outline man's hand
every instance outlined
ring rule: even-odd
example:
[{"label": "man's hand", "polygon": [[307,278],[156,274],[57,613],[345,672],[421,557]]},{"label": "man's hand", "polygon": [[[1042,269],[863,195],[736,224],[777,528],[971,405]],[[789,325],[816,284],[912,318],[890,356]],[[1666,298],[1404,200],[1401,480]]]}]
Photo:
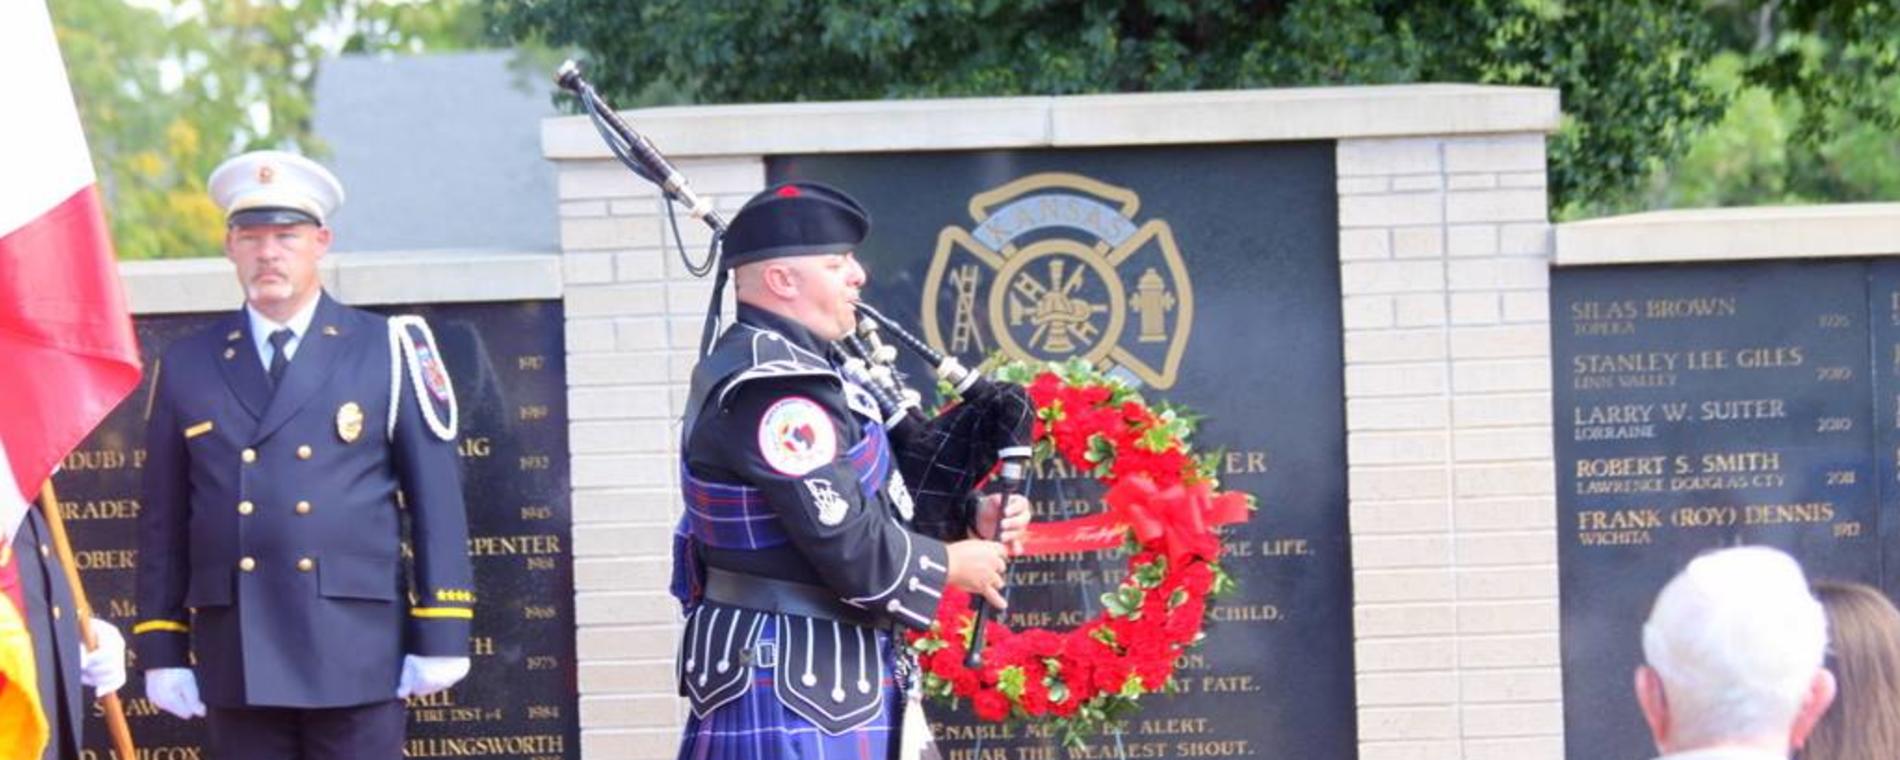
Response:
[{"label": "man's hand", "polygon": [[987,494],[979,501],[976,520],[977,537],[999,541],[1008,546],[1012,554],[1021,554],[1022,542],[1032,518],[1031,503],[1020,494],[1011,496],[998,521],[998,506],[1002,501],[1000,494]]},{"label": "man's hand", "polygon": [[94,688],[96,697],[103,697],[122,687],[127,679],[125,661],[125,643],[121,634],[115,626],[98,618],[91,618],[89,627],[98,646],[95,650],[87,653],[81,645],[80,660],[80,679],[82,684]]},{"label": "man's hand", "polygon": [[148,699],[160,709],[182,719],[206,716],[206,707],[201,700],[193,671],[188,668],[159,668],[145,671],[145,688]]},{"label": "man's hand", "polygon": [[1003,585],[1007,566],[1007,550],[1001,543],[974,539],[969,539],[948,544],[948,580],[950,584],[975,594],[981,594],[996,610],[1006,609],[1007,603],[1000,591]]},{"label": "man's hand", "polygon": [[471,660],[467,657],[437,657],[405,655],[396,693],[398,698],[427,696],[449,688],[466,676],[470,670]]}]

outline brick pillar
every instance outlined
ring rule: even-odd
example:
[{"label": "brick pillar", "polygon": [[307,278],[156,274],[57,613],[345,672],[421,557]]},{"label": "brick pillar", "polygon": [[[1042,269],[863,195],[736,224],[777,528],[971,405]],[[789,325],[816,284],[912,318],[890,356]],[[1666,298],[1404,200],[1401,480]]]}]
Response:
[{"label": "brick pillar", "polygon": [[1360,760],[1469,759],[1560,760],[1563,755],[1551,431],[1547,266],[1551,255],[1542,134],[1341,140],[1337,155],[1345,354]]},{"label": "brick pillar", "polygon": [[[566,286],[566,330],[571,428],[577,645],[583,757],[666,760],[676,755],[684,706],[675,694],[673,653],[679,630],[678,604],[666,593],[671,566],[670,535],[681,510],[677,478],[679,424],[710,290],[710,278],[694,278],[684,272],[658,191],[612,160],[564,163],[559,178],[562,251]],[[679,161],[679,168],[728,215],[764,185],[764,164],[758,156]],[[705,255],[710,231],[681,211],[677,216],[686,251],[696,259]]]}]

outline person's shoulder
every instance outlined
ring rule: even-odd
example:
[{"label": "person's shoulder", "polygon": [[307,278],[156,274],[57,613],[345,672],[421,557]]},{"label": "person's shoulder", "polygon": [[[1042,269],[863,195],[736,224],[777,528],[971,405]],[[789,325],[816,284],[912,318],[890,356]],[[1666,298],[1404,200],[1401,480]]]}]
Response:
[{"label": "person's shoulder", "polygon": [[702,363],[720,384],[718,405],[725,407],[741,394],[746,395],[799,392],[834,394],[841,392],[842,379],[826,359],[770,330],[741,324],[737,329],[728,332]]},{"label": "person's shoulder", "polygon": [[794,422],[807,423],[829,420],[828,428],[836,428],[850,415],[841,384],[834,373],[775,370],[743,372],[719,390],[716,401],[718,412],[708,415],[703,431],[711,434],[715,440],[732,436],[748,437],[760,426],[778,429]]},{"label": "person's shoulder", "polygon": [[166,364],[178,367],[195,360],[200,361],[221,356],[227,350],[236,351],[243,348],[242,342],[246,334],[243,328],[243,311],[234,311],[219,318],[205,326],[174,340],[161,351],[160,356]]},{"label": "person's shoulder", "polygon": [[[345,304],[326,293],[323,297],[324,301],[315,318],[320,322],[348,329],[364,329],[372,331],[387,330],[393,316]],[[420,321],[420,317],[407,316],[408,318]]]}]

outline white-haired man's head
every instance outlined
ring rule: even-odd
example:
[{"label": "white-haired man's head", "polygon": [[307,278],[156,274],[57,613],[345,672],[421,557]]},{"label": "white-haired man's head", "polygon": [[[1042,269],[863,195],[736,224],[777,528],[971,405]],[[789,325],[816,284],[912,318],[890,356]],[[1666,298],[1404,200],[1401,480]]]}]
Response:
[{"label": "white-haired man's head", "polygon": [[1637,697],[1660,750],[1670,753],[1715,746],[1756,746],[1780,752],[1799,747],[1834,697],[1834,678],[1822,668],[1827,641],[1826,618],[1798,563],[1784,552],[1764,547],[1740,547],[1713,552],[1694,559],[1660,591],[1643,629],[1642,642],[1646,663],[1635,675]]}]

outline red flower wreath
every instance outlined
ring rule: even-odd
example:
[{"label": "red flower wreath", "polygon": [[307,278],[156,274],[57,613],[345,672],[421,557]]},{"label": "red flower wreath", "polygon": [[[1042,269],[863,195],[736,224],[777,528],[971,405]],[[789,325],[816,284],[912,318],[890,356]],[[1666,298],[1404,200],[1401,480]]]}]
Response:
[{"label": "red flower wreath", "polygon": [[954,704],[968,698],[978,719],[994,722],[1020,720],[1054,724],[1069,745],[1136,712],[1140,695],[1169,689],[1180,657],[1202,638],[1211,598],[1234,586],[1217,562],[1222,547],[1217,526],[1246,520],[1254,504],[1251,495],[1218,491],[1214,457],[1194,458],[1188,439],[1195,419],[1175,407],[1149,407],[1131,387],[1081,361],[1039,367],[1014,363],[997,372],[1002,379],[1025,383],[1038,412],[1034,428],[1038,461],[1054,454],[1104,483],[1107,512],[1066,522],[1033,524],[1023,553],[1032,555],[1127,546],[1129,572],[1114,591],[1102,595],[1103,611],[1096,618],[1068,632],[1034,628],[1017,631],[990,621],[980,669],[963,666],[974,618],[967,593],[947,588],[932,629],[909,636],[922,668],[925,694]]}]

